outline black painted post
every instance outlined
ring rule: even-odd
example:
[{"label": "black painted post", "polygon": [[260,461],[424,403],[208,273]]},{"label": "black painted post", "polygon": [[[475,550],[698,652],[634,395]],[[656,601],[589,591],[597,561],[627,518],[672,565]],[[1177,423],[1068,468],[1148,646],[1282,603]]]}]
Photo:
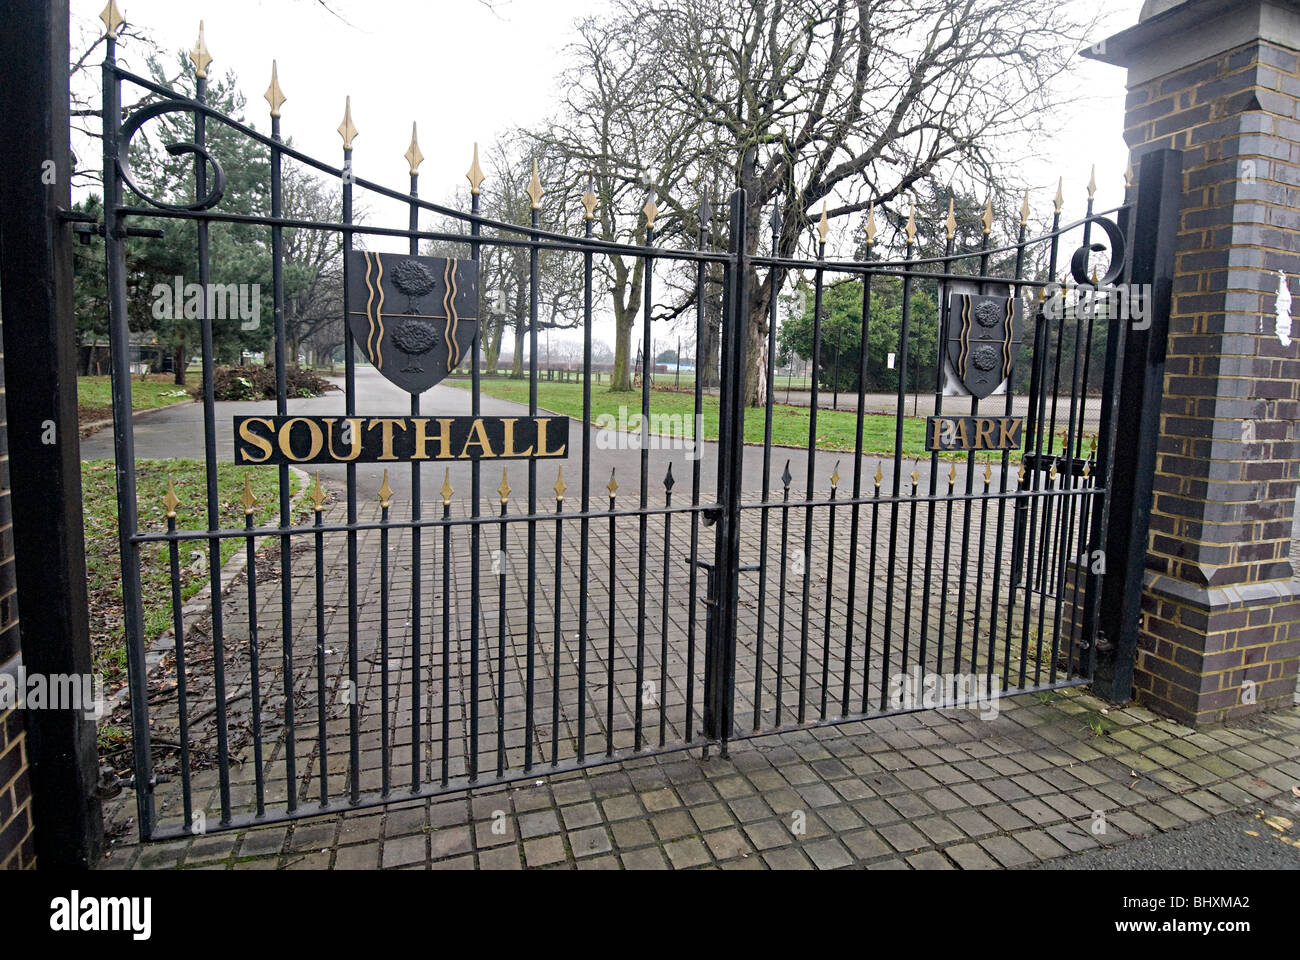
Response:
[{"label": "black painted post", "polygon": [[[1131,322],[1110,328],[1113,335],[1122,331],[1126,338],[1117,400],[1113,409],[1117,418],[1113,471],[1106,513],[1098,522],[1106,522],[1105,575],[1102,581],[1094,687],[1098,695],[1112,702],[1127,702],[1131,695],[1136,654],[1164,381],[1164,370],[1175,265],[1182,180],[1182,152],[1163,148],[1142,157],[1137,198],[1133,216],[1131,282],[1134,290],[1151,290],[1147,307],[1150,324],[1144,329]],[[1113,386],[1107,383],[1103,395],[1112,396]]]},{"label": "black painted post", "polygon": [[[2,288],[14,537],[24,665],[29,674],[89,676],[92,672],[83,536],[78,426],[71,227],[59,219],[60,209],[70,209],[69,70],[69,0],[14,0],[6,5],[0,39],[0,63],[5,64],[0,89],[0,284]],[[97,763],[94,719],[86,711],[30,710],[25,714],[30,750],[37,861],[41,867],[87,867],[99,858],[104,843],[100,803],[96,797]]]}]

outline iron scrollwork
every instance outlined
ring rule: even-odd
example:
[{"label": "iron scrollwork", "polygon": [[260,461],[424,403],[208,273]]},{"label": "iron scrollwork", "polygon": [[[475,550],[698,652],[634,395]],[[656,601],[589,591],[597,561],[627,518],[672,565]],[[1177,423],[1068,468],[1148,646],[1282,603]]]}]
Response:
[{"label": "iron scrollwork", "polygon": [[[1110,250],[1110,261],[1106,274],[1095,282],[1096,286],[1109,286],[1115,283],[1123,273],[1126,251],[1126,241],[1118,226],[1110,219],[1099,216],[1092,216],[1088,222],[1100,228],[1106,235]],[[1105,244],[1093,242],[1079,246],[1073,255],[1070,268],[1073,279],[1080,285],[1089,285],[1095,283],[1088,274],[1090,254],[1103,252],[1108,248]]]},{"label": "iron scrollwork", "polygon": [[168,144],[164,149],[172,156],[194,155],[213,169],[207,195],[190,203],[178,204],[163,201],[146,193],[133,179],[129,155],[131,140],[144,124],[164,114],[176,112],[198,112],[220,118],[216,112],[195,101],[162,101],[144,107],[132,114],[124,123],[121,130],[117,163],[122,181],[135,194],[150,205],[166,210],[196,212],[211,209],[219,203],[224,195],[226,176],[220,162],[203,146],[191,141]]}]

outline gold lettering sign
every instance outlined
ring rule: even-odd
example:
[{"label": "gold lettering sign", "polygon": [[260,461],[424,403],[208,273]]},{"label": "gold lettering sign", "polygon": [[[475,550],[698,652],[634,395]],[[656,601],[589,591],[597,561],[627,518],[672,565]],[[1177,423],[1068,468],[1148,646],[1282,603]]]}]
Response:
[{"label": "gold lettering sign", "polygon": [[235,417],[234,421],[235,463],[245,465],[404,462],[428,460],[529,459],[555,459],[567,457],[569,430],[568,417],[352,417]]},{"label": "gold lettering sign", "polygon": [[934,416],[927,419],[926,449],[930,451],[1011,451],[1021,448],[1024,418],[1012,417]]}]

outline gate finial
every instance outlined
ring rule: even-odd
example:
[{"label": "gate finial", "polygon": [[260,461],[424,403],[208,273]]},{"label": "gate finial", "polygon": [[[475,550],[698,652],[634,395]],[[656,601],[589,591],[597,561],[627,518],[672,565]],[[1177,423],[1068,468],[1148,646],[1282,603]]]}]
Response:
[{"label": "gate finial", "polygon": [[351,151],[353,148],[353,140],[359,133],[353,123],[350,108],[350,95],[345,98],[345,115],[337,131],[343,139],[343,147],[345,151]]},{"label": "gate finial", "polygon": [[917,235],[917,230],[915,220],[915,201],[911,200],[909,206],[909,217],[905,227],[905,232],[907,236],[909,245],[913,244]]},{"label": "gate finial", "polygon": [[204,23],[201,19],[198,37],[195,46],[189,53],[189,59],[194,63],[196,78],[207,78],[207,68],[212,60],[205,43],[204,32]]},{"label": "gate finial", "polygon": [[125,21],[114,0],[110,0],[100,15],[101,20],[105,25],[107,38],[117,39],[118,35],[118,29]]},{"label": "gate finial", "polygon": [[309,494],[314,504],[314,511],[319,514],[323,509],[323,504],[326,498],[326,495],[321,485],[320,476],[320,472],[316,471],[314,487]]},{"label": "gate finial", "polygon": [[484,175],[479,163],[479,154],[478,145],[476,141],[473,150],[473,158],[471,166],[466,175],[470,183],[472,195],[479,195],[481,191],[481,186],[485,179]]},{"label": "gate finial", "polygon": [[951,241],[955,238],[955,234],[957,225],[954,212],[954,198],[950,195],[947,217],[945,223],[947,239]]},{"label": "gate finial", "polygon": [[877,465],[877,469],[873,477],[877,490],[878,490],[883,479],[883,472],[881,462],[879,459]]},{"label": "gate finial", "polygon": [[532,176],[527,191],[531,201],[532,209],[536,210],[540,210],[543,191],[539,175],[538,163],[535,157],[532,162]]},{"label": "gate finial", "polygon": [[1095,164],[1093,164],[1091,170],[1090,179],[1088,187],[1088,196],[1090,201],[1094,200],[1097,186],[1095,172]]},{"label": "gate finial", "polygon": [[245,472],[244,481],[244,489],[240,498],[245,510],[245,514],[249,516],[253,514],[255,506],[258,502],[253,492],[251,485],[251,480],[249,474]]},{"label": "gate finial", "polygon": [[175,492],[172,478],[169,475],[168,482],[168,488],[163,500],[164,505],[166,509],[166,516],[169,518],[175,518],[177,508],[181,502]]},{"label": "gate finial", "polygon": [[615,472],[616,468],[612,468],[609,482],[606,487],[609,492],[611,500],[615,497],[619,487],[615,478]]},{"label": "gate finial", "polygon": [[1058,189],[1054,201],[1054,207],[1055,213],[1059,215],[1063,208],[1064,197],[1063,194],[1063,177],[1058,177]]},{"label": "gate finial", "polygon": [[865,228],[866,238],[868,245],[873,245],[877,232],[877,228],[874,215],[874,202],[870,202],[869,206],[867,222]]},{"label": "gate finial", "polygon": [[497,491],[500,497],[500,501],[503,506],[507,504],[511,489],[508,483],[506,470],[503,466],[503,475],[501,484]]},{"label": "gate finial", "polygon": [[824,200],[823,206],[817,228],[818,235],[821,243],[825,245],[829,231],[829,226],[827,214],[827,205]]},{"label": "gate finial", "polygon": [[986,200],[986,205],[982,220],[983,226],[983,232],[986,236],[990,234],[993,226],[994,220],[991,198],[991,191]]},{"label": "gate finial", "polygon": [[281,117],[281,107],[286,98],[278,82],[277,62],[273,59],[272,75],[270,85],[264,96],[270,105],[272,117]]},{"label": "gate finial", "polygon": [[450,484],[449,473],[449,467],[445,468],[444,483],[440,491],[444,506],[449,506],[454,491]]},{"label": "gate finial", "polygon": [[655,222],[660,211],[656,201],[656,193],[652,189],[646,204],[643,209],[646,219],[647,229],[653,229]]},{"label": "gate finial", "polygon": [[595,213],[598,203],[598,198],[594,190],[594,176],[589,172],[588,177],[587,189],[581,198],[581,202],[585,212],[585,220],[595,220]]},{"label": "gate finial", "polygon": [[1024,195],[1020,212],[1020,222],[1021,226],[1027,225],[1030,214],[1029,197],[1029,190],[1025,189]]},{"label": "gate finial", "polygon": [[417,133],[417,125],[413,121],[412,128],[412,135],[410,144],[407,151],[404,156],[408,161],[411,176],[416,176],[418,173],[418,169],[424,158],[418,144]]},{"label": "gate finial", "polygon": [[381,508],[388,509],[391,503],[393,492],[389,484],[388,472],[386,468],[383,473],[383,478],[381,486],[378,493]]},{"label": "gate finial", "polygon": [[567,488],[563,481],[562,466],[557,468],[557,481],[553,488],[556,496],[557,503],[563,501],[565,492]]},{"label": "gate finial", "polygon": [[837,460],[832,474],[830,480],[832,490],[835,490],[838,486],[840,477],[839,472],[839,461]]}]

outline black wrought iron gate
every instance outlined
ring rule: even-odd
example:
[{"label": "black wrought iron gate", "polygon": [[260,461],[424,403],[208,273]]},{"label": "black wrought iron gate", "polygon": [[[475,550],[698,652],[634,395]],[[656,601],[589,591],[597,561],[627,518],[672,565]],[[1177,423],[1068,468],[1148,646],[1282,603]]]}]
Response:
[{"label": "black wrought iron gate", "polygon": [[[579,238],[542,229],[543,184],[533,175],[531,222],[512,225],[482,217],[477,156],[468,214],[420,198],[414,137],[408,193],[355,177],[350,106],[340,166],[314,160],[281,139],[279,82],[272,77],[270,136],[220,114],[206,102],[206,50],[196,47],[193,99],[121,68],[111,34],[104,68],[104,202],[124,612],[140,834],[148,838],[317,814],[577,769],[641,754],[717,744],[805,724],[836,723],[928,707],[986,706],[1003,694],[1085,683],[1092,675],[1123,337],[1113,294],[1128,282],[1128,207],[1063,222],[1059,193],[1050,231],[1030,239],[1027,206],[1013,242],[996,246],[991,209],[978,246],[959,245],[950,213],[942,254],[920,256],[914,219],[879,257],[873,215],[861,260],[827,260],[824,220],[811,258],[774,256],[783,226],[774,216],[769,253],[746,249],[748,197],[737,190],[725,210],[644,208],[644,244],[615,244],[595,237],[596,193],[583,195],[586,230]],[[125,238],[162,218],[194,223],[201,313],[204,487],[139,502],[133,427]],[[593,318],[602,312],[595,265],[616,254],[644,264],[642,318],[650,316],[657,276],[690,277],[697,343],[703,342],[707,283],[720,281],[724,294],[717,396],[697,371],[686,418],[651,426],[650,417],[674,396],[654,389],[652,323],[642,322],[639,424],[629,431],[594,427],[602,402],[592,357]],[[233,226],[263,230],[273,279],[275,407],[224,420],[215,399],[210,235]],[[343,237],[346,344],[343,401],[299,401],[289,395],[284,266],[285,231],[329,231]],[[524,250],[530,262],[528,401],[485,415],[477,268],[489,247]],[[569,426],[539,403],[539,258],[569,256],[582,261],[584,338],[580,403]],[[826,408],[822,377],[824,292],[835,282],[861,291],[860,347],[849,443],[828,442],[818,426],[849,416]],[[813,371],[805,407],[776,403],[778,296],[799,271],[813,278]],[[165,149],[193,161],[187,198],[148,196],[131,174],[132,137],[167,113],[193,117],[193,139]],[[223,209],[226,177],[207,136],[213,123],[258,146],[269,158],[268,209],[242,213]],[[887,363],[869,350],[875,288],[898,290],[897,391],[887,410],[873,413],[864,374]],[[938,309],[938,363],[929,419],[907,414],[914,305],[922,294]],[[298,164],[336,183],[343,213],[337,223],[284,216],[284,164]],[[218,467],[229,441],[248,470],[278,470],[276,511],[262,522],[251,487],[222,489]],[[202,545],[211,589],[204,610],[186,606],[180,587],[181,554]],[[771,277],[765,356],[749,358],[752,288]],[[357,222],[355,192],[407,208],[405,227]],[[146,592],[138,574],[142,551],[165,551],[173,571],[168,595]],[[695,250],[655,246],[660,216],[696,230]],[[807,444],[777,446],[774,419],[805,408]],[[1089,284],[1104,231],[1112,263],[1092,287],[1062,292],[1061,278]],[[168,609],[171,635],[147,636],[145,610]],[[469,390],[420,394],[459,366]],[[122,85],[148,94],[147,103],[122,120]],[[240,497],[244,525],[225,520],[220,505]],[[184,501],[204,505],[198,525],[181,523]],[[1082,240],[1067,269],[1058,255],[1072,233]],[[410,399],[407,409],[373,410],[384,396]],[[230,543],[243,558],[243,572],[229,572]],[[726,250],[709,246],[718,231],[731,237]],[[1105,352],[1101,390],[1091,365]]]}]

